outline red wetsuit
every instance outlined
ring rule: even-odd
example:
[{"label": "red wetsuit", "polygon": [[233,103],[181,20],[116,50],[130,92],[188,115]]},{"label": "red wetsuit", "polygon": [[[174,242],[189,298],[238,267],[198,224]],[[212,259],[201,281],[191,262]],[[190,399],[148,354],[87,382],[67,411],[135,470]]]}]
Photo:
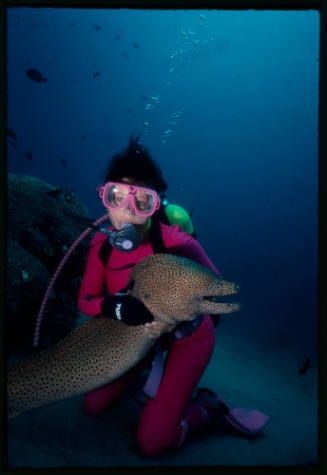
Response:
[{"label": "red wetsuit", "polygon": [[[138,426],[137,435],[138,443],[143,453],[149,455],[156,454],[171,446],[179,444],[183,438],[185,428],[181,422],[182,418],[186,418],[188,425],[196,424],[199,418],[203,417],[199,407],[195,407],[190,401],[193,393],[209,361],[213,351],[215,340],[215,333],[213,324],[209,315],[205,315],[202,322],[195,332],[186,338],[174,341],[169,347],[163,377],[156,395],[154,399],[148,399],[146,405],[142,411]],[[98,254],[102,244],[107,237],[104,233],[98,232],[94,237],[91,243],[84,275],[79,294],[78,304],[81,311],[86,315],[92,317],[101,314],[102,294],[106,286],[111,295],[126,287],[129,273],[133,265],[145,257],[154,253],[149,240],[149,233],[146,234],[139,248],[132,252],[125,253],[113,248],[106,268]],[[181,231],[177,225],[169,226],[160,223],[163,241],[169,252],[190,258],[210,268],[220,276],[219,272],[211,262],[199,243],[191,236]],[[138,371],[130,371],[125,375],[111,383],[88,393],[84,400],[84,410],[90,414],[96,414],[117,400],[122,393],[135,379]]]}]

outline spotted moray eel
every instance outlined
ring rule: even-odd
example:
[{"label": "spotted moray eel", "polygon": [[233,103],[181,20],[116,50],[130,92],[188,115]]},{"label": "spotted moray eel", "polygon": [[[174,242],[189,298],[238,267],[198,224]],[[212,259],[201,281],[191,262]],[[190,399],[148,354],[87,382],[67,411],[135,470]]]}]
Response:
[{"label": "spotted moray eel", "polygon": [[[9,368],[7,378],[7,397],[8,417],[16,416],[28,410],[87,392],[110,382],[121,376],[139,362],[148,352],[156,341],[148,337],[144,325],[132,326],[104,317],[99,317],[87,321],[52,348],[37,354]],[[239,305],[234,303],[224,303],[216,301],[218,297],[234,294],[239,290],[237,285],[223,280],[211,270],[189,259],[166,254],[156,254],[147,257],[134,266],[128,280],[132,288],[129,293],[143,302],[153,315],[155,320],[163,321],[174,325],[186,320],[192,320],[203,313],[216,314],[230,313],[239,309]]]}]

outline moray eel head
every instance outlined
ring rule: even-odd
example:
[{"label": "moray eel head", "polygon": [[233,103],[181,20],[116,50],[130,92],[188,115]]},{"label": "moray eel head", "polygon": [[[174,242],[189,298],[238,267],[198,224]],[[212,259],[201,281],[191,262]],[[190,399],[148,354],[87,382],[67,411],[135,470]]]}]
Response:
[{"label": "moray eel head", "polygon": [[175,324],[184,320],[192,320],[199,315],[207,313],[212,314],[220,314],[231,313],[240,309],[239,304],[219,301],[221,297],[232,295],[238,292],[240,286],[222,279],[210,269],[189,259],[169,254],[156,254],[147,257],[135,265],[129,276],[129,283],[133,286],[130,294],[141,300],[157,320],[162,320]]}]

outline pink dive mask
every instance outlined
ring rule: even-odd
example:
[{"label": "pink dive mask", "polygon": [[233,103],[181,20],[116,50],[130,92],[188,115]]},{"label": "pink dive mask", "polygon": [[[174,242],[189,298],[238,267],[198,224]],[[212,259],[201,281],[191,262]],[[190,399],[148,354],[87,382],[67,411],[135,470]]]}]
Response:
[{"label": "pink dive mask", "polygon": [[139,216],[147,217],[153,215],[160,206],[160,199],[157,192],[154,190],[139,186],[122,183],[112,182],[105,183],[107,184],[99,189],[99,194],[104,206],[110,209],[119,209],[126,205],[127,201],[129,200],[136,214]]}]

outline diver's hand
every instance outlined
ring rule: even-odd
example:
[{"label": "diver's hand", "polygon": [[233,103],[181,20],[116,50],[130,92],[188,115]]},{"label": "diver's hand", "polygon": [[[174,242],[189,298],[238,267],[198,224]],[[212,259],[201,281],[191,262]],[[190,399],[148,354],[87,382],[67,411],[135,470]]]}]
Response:
[{"label": "diver's hand", "polygon": [[111,318],[114,320],[119,320],[128,325],[134,326],[144,324],[148,322],[152,322],[154,318],[150,311],[145,306],[140,300],[130,295],[110,295],[105,297],[101,304],[102,315]]},{"label": "diver's hand", "polygon": [[145,324],[145,329],[148,334],[149,337],[155,339],[160,338],[163,334],[167,332],[171,332],[175,327],[175,325],[159,321],[153,321],[153,322]]}]

